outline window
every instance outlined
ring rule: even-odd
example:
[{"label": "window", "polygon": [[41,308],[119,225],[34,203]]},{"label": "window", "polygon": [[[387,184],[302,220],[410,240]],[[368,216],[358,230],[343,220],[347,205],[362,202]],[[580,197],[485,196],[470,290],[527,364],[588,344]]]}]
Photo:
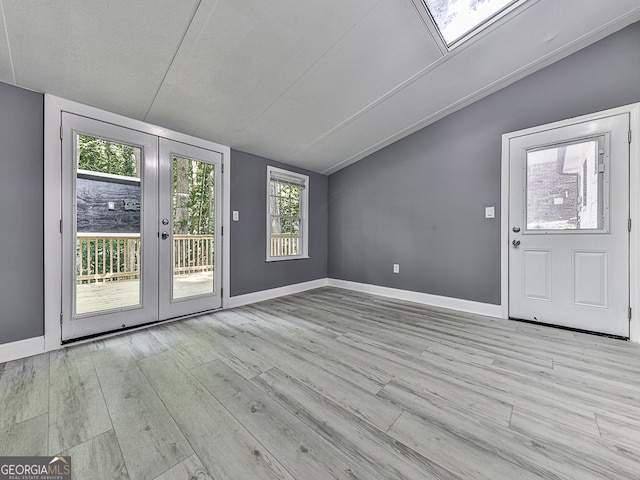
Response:
[{"label": "window", "polygon": [[599,136],[565,143],[549,145],[526,151],[526,223],[528,232],[537,231],[543,233],[550,231],[603,231],[606,227],[606,198],[604,190],[606,175],[605,136]]},{"label": "window", "polygon": [[268,166],[267,171],[267,261],[271,261],[301,258],[308,258],[308,191],[309,177],[307,176]]},{"label": "window", "polygon": [[507,13],[513,7],[526,0],[423,0],[444,42],[450,49],[455,47],[480,30]]}]

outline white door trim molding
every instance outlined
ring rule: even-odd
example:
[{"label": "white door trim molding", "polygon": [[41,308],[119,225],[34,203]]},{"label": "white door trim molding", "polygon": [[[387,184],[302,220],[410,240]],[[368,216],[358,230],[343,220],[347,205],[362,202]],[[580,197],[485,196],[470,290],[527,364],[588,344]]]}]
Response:
[{"label": "white door trim molding", "polygon": [[[219,152],[223,155],[223,225],[230,225],[230,147],[181,133],[51,95],[45,94],[44,155],[44,318],[45,323],[44,340],[44,348],[47,352],[61,347],[60,315],[62,294],[61,289],[62,272],[60,220],[62,216],[62,146],[60,135],[60,128],[63,111],[94,119],[176,141]],[[229,299],[229,251],[230,243],[229,234],[223,237],[222,275],[223,307]]]},{"label": "white door trim molding", "polygon": [[508,261],[509,253],[509,177],[510,173],[509,156],[509,141],[514,138],[551,129],[562,128],[576,123],[590,121],[606,116],[611,116],[621,114],[629,114],[632,139],[630,146],[630,215],[633,227],[630,236],[630,306],[634,312],[630,325],[630,341],[640,342],[640,296],[638,290],[640,286],[640,255],[638,251],[640,247],[640,168],[638,164],[640,160],[640,103],[637,103],[578,117],[508,133],[502,135],[501,186],[501,302],[502,318],[509,318],[509,265]]},{"label": "white door trim molding", "polygon": [[640,343],[640,228],[640,112],[640,103],[629,106],[631,139],[630,148],[630,216],[632,223],[630,238],[630,305],[633,314],[630,324],[630,341]]}]

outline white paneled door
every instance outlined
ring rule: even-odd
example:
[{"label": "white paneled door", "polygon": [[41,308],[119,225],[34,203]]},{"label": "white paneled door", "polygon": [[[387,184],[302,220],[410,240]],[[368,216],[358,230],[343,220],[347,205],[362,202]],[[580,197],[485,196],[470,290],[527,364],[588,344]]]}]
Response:
[{"label": "white paneled door", "polygon": [[62,113],[62,173],[63,215],[61,227],[63,241],[62,256],[62,340],[70,340],[221,307],[221,255],[221,221],[222,155],[217,152],[169,140],[150,134],[73,114]]},{"label": "white paneled door", "polygon": [[510,178],[509,193],[509,317],[628,337],[629,333],[629,117],[627,113],[556,128],[544,129],[509,139]]}]

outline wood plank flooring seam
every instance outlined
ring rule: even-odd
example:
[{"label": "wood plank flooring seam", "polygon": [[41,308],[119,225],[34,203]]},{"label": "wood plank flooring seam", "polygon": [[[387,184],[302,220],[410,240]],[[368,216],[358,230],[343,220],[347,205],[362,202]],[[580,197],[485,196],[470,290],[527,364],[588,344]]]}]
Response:
[{"label": "wood plank flooring seam", "polygon": [[[251,382],[267,393],[285,408],[295,414],[315,430],[337,445],[352,458],[356,461],[365,461],[369,458],[372,463],[380,462],[384,465],[379,468],[390,478],[394,478],[423,480],[428,472],[435,474],[444,470],[410,448],[366,422],[362,422],[354,415],[318,392],[302,384],[295,379],[274,367],[271,372],[265,372]],[[288,389],[276,379],[285,379],[293,389]],[[304,398],[296,398],[290,396],[295,391]],[[348,434],[354,434],[354,429],[356,434],[351,438]],[[447,473],[446,478],[454,478]],[[436,475],[436,479],[444,477]]]},{"label": "wood plank flooring seam", "polygon": [[595,422],[598,429],[598,431],[600,438],[603,438],[602,433],[602,431],[599,424],[598,417],[597,413],[594,412]]},{"label": "wood plank flooring seam", "polygon": [[[152,383],[142,368],[139,370],[149,383],[149,384],[156,394],[162,403],[168,413],[176,425],[179,425],[176,419],[167,406],[161,395],[159,393],[154,387]],[[196,456],[197,456],[197,450],[187,436],[185,434],[185,439]],[[157,477],[161,477],[165,473],[171,470],[174,467],[171,467]],[[208,475],[213,478],[212,474],[208,470],[206,466],[203,467],[207,470]],[[136,363],[140,363],[137,360]],[[203,461],[200,459],[201,463]]]},{"label": "wood plank flooring seam", "polygon": [[[241,426],[246,434],[251,437],[256,444],[260,446],[263,451],[268,453],[272,458],[277,459],[275,455],[253,435],[253,433],[246,428],[228,409],[227,407],[216,399],[220,407]],[[202,387],[204,391],[208,391],[198,378],[192,374],[190,370],[185,368],[192,380]],[[156,392],[174,420],[178,424],[177,420],[163,400],[161,395],[156,390]],[[190,441],[188,436],[185,435],[187,440],[196,454],[196,456],[199,449]],[[294,478],[293,474],[287,469],[285,465],[281,465],[284,470],[290,475],[292,479]],[[216,480],[213,472],[211,472],[203,461],[203,464],[207,469],[210,476]],[[148,377],[142,368],[140,369],[150,382],[153,389],[153,384]],[[167,353],[173,357],[176,362],[180,363],[172,352]],[[203,366],[195,367],[193,369],[202,367]]]},{"label": "wood plank flooring seam", "polygon": [[406,409],[405,408],[401,408],[400,412],[394,421],[384,432],[384,433],[388,435],[391,433],[389,433],[393,428],[394,426],[402,416],[403,414],[408,413]]}]

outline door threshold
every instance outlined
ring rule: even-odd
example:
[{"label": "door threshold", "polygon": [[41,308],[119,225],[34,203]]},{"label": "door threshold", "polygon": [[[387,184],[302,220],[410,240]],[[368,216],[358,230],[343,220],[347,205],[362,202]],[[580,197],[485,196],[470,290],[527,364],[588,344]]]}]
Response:
[{"label": "door threshold", "polygon": [[630,340],[628,336],[624,336],[593,331],[587,330],[571,327],[553,324],[537,321],[517,318],[509,316],[509,320],[536,325],[559,329],[564,330],[592,335],[597,336],[610,338],[627,341]]},{"label": "door threshold", "polygon": [[150,327],[187,319],[201,315],[211,314],[222,310],[224,308],[220,307],[215,309],[198,312],[163,320],[159,320],[131,326],[114,330],[107,331],[76,338],[61,341],[61,346],[69,346],[83,343],[87,343],[94,340],[110,338],[120,335],[122,333],[129,333],[134,331],[146,329]]}]

